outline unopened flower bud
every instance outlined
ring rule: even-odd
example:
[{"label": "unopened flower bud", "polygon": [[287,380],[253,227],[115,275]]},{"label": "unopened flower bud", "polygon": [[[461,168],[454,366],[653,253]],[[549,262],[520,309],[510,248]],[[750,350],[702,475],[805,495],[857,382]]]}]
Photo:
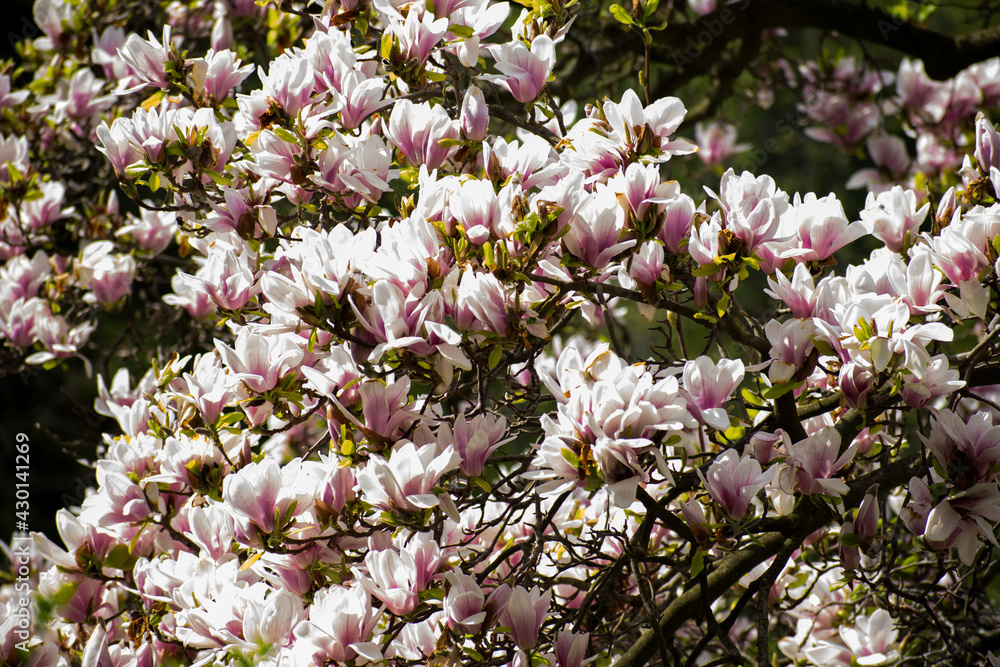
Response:
[{"label": "unopened flower bud", "polygon": [[486,102],[481,89],[476,86],[470,86],[464,98],[461,110],[460,121],[461,131],[464,138],[470,141],[482,141],[486,136],[490,119]]}]

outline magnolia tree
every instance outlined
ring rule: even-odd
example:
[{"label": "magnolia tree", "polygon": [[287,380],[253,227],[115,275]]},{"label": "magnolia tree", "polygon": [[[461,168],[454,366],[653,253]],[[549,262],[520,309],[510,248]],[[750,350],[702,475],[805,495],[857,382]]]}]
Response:
[{"label": "magnolia tree", "polygon": [[[538,0],[522,10],[483,0],[169,3],[44,0],[34,12],[44,36],[21,45],[22,64],[0,76],[0,348],[5,371],[89,372],[92,361],[129,354],[149,372],[99,377],[95,411],[118,421],[99,449],[95,488],[56,517],[62,544],[39,533],[0,591],[0,665],[516,665],[521,666],[985,664],[997,642],[1000,446],[999,365],[1000,135],[983,111],[1000,110],[1000,60],[975,63],[944,81],[930,79],[919,61],[904,60],[895,74],[851,57],[778,67],[802,92],[800,113],[815,138],[852,150],[866,146],[875,164],[847,184],[871,189],[864,210],[848,215],[835,194],[787,193],[768,174],[718,170],[704,193],[669,178],[686,163],[717,164],[742,150],[731,124],[698,125],[695,144],[677,136],[687,112],[681,99],[657,96],[655,49],[679,21],[714,37],[674,48],[677,77],[721,61],[738,26],[738,56],[782,36],[752,10],[763,2],[636,4],[601,9],[605,27],[628,36],[640,54],[638,86],[612,98],[571,100],[556,54],[579,59],[591,8]],[[627,333],[647,322],[650,349],[626,345]],[[877,13],[896,32],[916,30],[908,21]],[[892,135],[891,116],[910,137]]]}]

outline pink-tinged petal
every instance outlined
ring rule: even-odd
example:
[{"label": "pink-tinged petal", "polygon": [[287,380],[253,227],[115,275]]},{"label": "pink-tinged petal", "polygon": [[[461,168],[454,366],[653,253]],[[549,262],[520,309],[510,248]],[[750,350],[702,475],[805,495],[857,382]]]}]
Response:
[{"label": "pink-tinged petal", "polygon": [[959,524],[961,517],[946,499],[932,509],[927,518],[926,528],[924,534],[925,539],[936,542],[944,542],[949,538]]}]

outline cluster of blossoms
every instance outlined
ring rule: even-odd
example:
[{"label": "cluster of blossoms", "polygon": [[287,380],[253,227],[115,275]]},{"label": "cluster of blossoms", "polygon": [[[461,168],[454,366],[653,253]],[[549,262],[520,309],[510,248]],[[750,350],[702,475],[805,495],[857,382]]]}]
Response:
[{"label": "cluster of blossoms", "polygon": [[[125,32],[126,18],[110,14],[93,34],[73,29],[88,3],[51,0],[38,7],[45,36],[24,49],[60,72],[15,93],[0,74],[0,182],[6,216],[0,223],[0,340],[6,357],[54,368],[81,356],[100,319],[131,309],[149,278],[159,318],[195,330],[133,385],[127,370],[100,382],[96,411],[116,421],[121,434],[105,436],[93,490],[56,518],[64,547],[36,532],[32,578],[37,610],[28,638],[0,620],[0,663],[19,665],[517,665],[642,664],[658,651],[768,663],[769,633],[779,636],[774,660],[822,665],[886,664],[949,639],[928,634],[914,648],[901,644],[895,623],[924,612],[908,586],[934,575],[921,594],[940,593],[949,614],[991,622],[983,590],[963,608],[947,591],[960,572],[995,556],[1000,508],[1000,411],[995,402],[1000,256],[1000,138],[986,116],[974,122],[974,156],[934,208],[902,184],[904,168],[851,220],[836,195],[788,194],[769,176],[727,170],[699,202],[666,174],[698,147],[677,135],[687,110],[676,97],[643,102],[634,90],[579,109],[549,92],[557,50],[572,24],[573,3],[536,4],[516,17],[507,4],[473,0],[396,3],[171,3],[161,32]],[[621,340],[622,319],[653,322],[661,338],[637,363]],[[75,152],[117,186],[94,194],[70,187]],[[881,246],[839,275],[833,255],[864,236]],[[248,40],[263,30],[278,55],[254,68]],[[755,318],[739,302],[749,283],[762,292],[763,315]],[[733,134],[716,126],[718,153],[735,151]],[[965,110],[926,119],[935,128],[967,118]],[[0,586],[0,619],[11,617],[13,593]],[[843,76],[873,96],[880,81]],[[579,334],[606,329],[606,343]]]},{"label": "cluster of blossoms", "polygon": [[[928,182],[945,187],[956,184],[960,175],[967,191],[971,182],[981,181],[970,159],[970,148],[975,148],[975,158],[988,177],[990,157],[978,146],[982,132],[977,114],[1000,112],[1000,57],[971,65],[946,81],[935,81],[928,76],[922,61],[903,59],[897,72],[882,70],[847,55],[833,64],[806,62],[799,66],[805,103],[800,105],[801,112],[811,125],[805,132],[816,140],[830,143],[849,151],[864,147],[875,166],[858,171],[847,182],[847,188],[867,188],[875,194],[891,189],[895,184],[906,183],[922,198]],[[899,117],[903,125],[902,130],[914,141],[910,142],[887,131],[886,120]],[[915,146],[915,155],[910,154],[907,143]],[[788,67],[789,76],[793,82],[797,79]]]}]

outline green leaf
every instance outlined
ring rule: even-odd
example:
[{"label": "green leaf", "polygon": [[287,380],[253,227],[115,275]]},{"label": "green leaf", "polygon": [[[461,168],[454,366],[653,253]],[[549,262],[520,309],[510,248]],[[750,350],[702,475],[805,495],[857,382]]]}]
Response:
[{"label": "green leaf", "polygon": [[798,382],[789,382],[773,386],[764,390],[762,393],[763,398],[772,400],[778,398],[802,385],[802,381]]},{"label": "green leaf", "polygon": [[728,293],[725,293],[718,301],[716,310],[719,317],[721,318],[725,313],[728,308],[730,301],[730,297]]},{"label": "green leaf", "polygon": [[222,416],[219,422],[219,427],[224,428],[242,421],[243,417],[243,413],[236,411],[238,412],[230,412]]},{"label": "green leaf", "polygon": [[659,4],[659,0],[646,0],[644,8],[644,17],[647,19],[651,17],[657,9]]},{"label": "green leaf", "polygon": [[271,130],[276,134],[284,141],[293,144],[298,144],[298,139],[295,134],[283,127],[276,125]]},{"label": "green leaf", "polygon": [[379,54],[383,60],[389,60],[392,51],[393,43],[393,33],[386,31],[383,35],[380,43]]},{"label": "green leaf", "polygon": [[232,177],[221,173],[215,170],[207,170],[203,173],[209,177],[216,185],[231,185],[232,181]]},{"label": "green leaf", "polygon": [[317,290],[314,299],[314,311],[318,318],[321,320],[325,319],[326,315],[326,307],[324,299],[320,290]]},{"label": "green leaf", "polygon": [[488,482],[487,482],[479,476],[472,478],[472,482],[485,492],[490,493],[492,489]]},{"label": "green leaf", "polygon": [[692,276],[697,277],[709,276],[717,272],[722,266],[715,261],[708,263],[700,266],[692,271]]},{"label": "green leaf", "polygon": [[159,105],[161,101],[165,98],[167,94],[165,90],[159,90],[141,103],[141,106],[146,112]]},{"label": "green leaf", "polygon": [[472,37],[474,33],[473,29],[469,26],[458,24],[453,24],[449,26],[449,32],[460,38],[465,39]]},{"label": "green leaf", "polygon": [[690,574],[691,578],[698,576],[704,568],[705,551],[699,547],[693,556]]},{"label": "green leaf", "polygon": [[567,448],[563,448],[560,452],[565,460],[571,464],[575,468],[580,468],[580,463],[579,459],[572,450]]},{"label": "green leaf", "polygon": [[626,25],[636,25],[635,21],[630,14],[625,8],[617,4],[612,4],[609,9],[613,17],[619,22]]},{"label": "green leaf", "polygon": [[491,351],[488,360],[488,366],[489,370],[494,369],[499,363],[502,357],[503,349],[501,345],[495,345]]},{"label": "green leaf", "polygon": [[138,558],[132,554],[127,546],[123,544],[117,544],[111,551],[102,563],[102,566],[131,572]]},{"label": "green leaf", "polygon": [[63,605],[69,602],[74,596],[82,580],[80,581],[72,581],[62,585],[52,597],[52,602],[56,605]]}]

